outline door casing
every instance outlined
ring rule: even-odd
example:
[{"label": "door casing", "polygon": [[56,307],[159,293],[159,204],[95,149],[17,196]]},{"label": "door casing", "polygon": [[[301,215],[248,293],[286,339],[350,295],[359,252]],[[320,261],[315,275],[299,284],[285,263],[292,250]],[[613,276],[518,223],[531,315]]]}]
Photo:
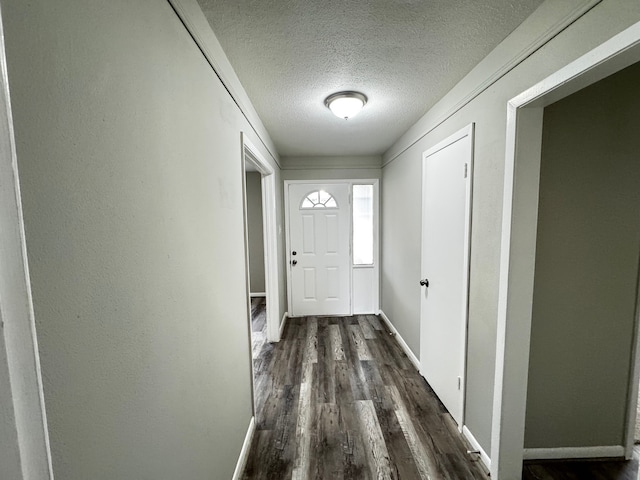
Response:
[{"label": "door casing", "polygon": [[[245,188],[245,162],[252,163],[261,175],[263,222],[263,230],[265,261],[266,316],[267,332],[267,341],[271,343],[280,341],[280,321],[279,314],[280,308],[278,276],[277,228],[276,219],[276,184],[274,170],[262,155],[259,150],[248,138],[245,134],[241,134],[243,190]],[[248,251],[245,244],[246,264],[248,270]],[[250,318],[250,300],[248,299],[248,309]],[[247,296],[249,293],[249,286],[247,282]],[[246,224],[245,226],[245,242],[247,241],[246,236]],[[246,223],[246,205],[244,211]]]},{"label": "door casing", "polygon": [[[290,224],[289,211],[289,185],[294,184],[340,184],[347,183],[349,186],[351,196],[352,185],[373,185],[374,193],[374,209],[373,213],[374,217],[373,233],[374,249],[374,264],[371,266],[353,266],[353,253],[351,247],[351,276],[350,285],[352,299],[351,304],[351,314],[354,314],[354,301],[353,297],[354,293],[354,289],[353,285],[354,279],[353,271],[356,269],[370,269],[374,286],[371,293],[372,295],[371,303],[373,304],[372,314],[377,314],[380,310],[380,251],[379,242],[380,234],[379,230],[380,226],[380,208],[379,179],[364,178],[360,179],[321,179],[291,180],[284,180],[284,187],[285,233],[285,244],[286,252],[285,256],[287,281],[287,296],[288,316],[291,316],[292,306],[291,278],[289,264],[291,248],[290,241],[290,233],[289,228]],[[353,242],[352,225],[351,219],[350,222],[350,245]],[[350,202],[350,210],[349,215],[352,220],[352,202]]]},{"label": "door casing", "polygon": [[17,480],[30,479],[53,479],[52,461],[36,328],[28,263],[16,148],[8,79],[2,18],[0,13],[0,176],[3,180],[0,185],[0,299],[0,381],[2,388],[0,395],[0,444],[4,448],[0,455],[0,469],[6,476]]},{"label": "door casing", "polygon": [[[496,362],[492,425],[491,460],[491,477],[497,480],[521,477],[524,449],[524,435],[531,329],[538,209],[540,166],[544,107],[564,98],[635,63],[640,62],[640,22],[638,22],[507,102],[507,120],[499,294],[498,302]],[[633,451],[633,428],[638,391],[638,378],[640,371],[640,339],[638,329],[640,306],[637,306],[633,356],[627,407],[628,423],[624,448],[626,457],[630,459]]]},{"label": "door casing", "polygon": [[[460,254],[463,255],[461,275],[461,304],[459,309],[460,345],[460,384],[457,402],[458,412],[451,412],[458,425],[459,430],[462,431],[464,424],[464,410],[466,379],[468,310],[470,253],[471,237],[473,165],[474,124],[470,124],[423,153],[422,201],[423,209],[428,193],[426,189],[426,171],[428,158],[461,141],[469,141],[469,149],[464,151],[465,158],[461,160],[460,177],[466,178],[465,189],[464,210],[463,214],[464,230]],[[424,363],[425,359],[423,330],[425,323],[425,302],[424,295],[427,295],[428,287],[423,287],[421,294],[421,336],[420,366],[421,374],[425,375],[426,367]],[[425,254],[424,249],[428,227],[425,223],[425,214],[423,210],[422,240],[422,262],[421,269],[424,269]],[[429,277],[430,272],[422,271],[423,278]]]}]

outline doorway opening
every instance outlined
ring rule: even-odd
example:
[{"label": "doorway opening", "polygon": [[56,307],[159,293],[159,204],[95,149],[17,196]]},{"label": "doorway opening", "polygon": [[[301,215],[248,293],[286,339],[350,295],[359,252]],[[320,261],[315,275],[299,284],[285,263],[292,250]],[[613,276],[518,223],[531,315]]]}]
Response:
[{"label": "doorway opening", "polygon": [[242,177],[244,196],[245,250],[247,306],[251,355],[254,416],[260,403],[260,387],[256,383],[254,359],[258,358],[263,348],[280,340],[279,302],[277,252],[276,199],[276,185],[274,170],[251,141],[243,133],[241,137],[242,153]]},{"label": "doorway opening", "polygon": [[[640,23],[639,22],[508,102],[504,200],[498,314],[498,332],[492,438],[491,478],[520,478],[525,454],[525,429],[529,407],[528,400],[535,391],[528,391],[531,362],[544,361],[546,357],[537,353],[537,359],[531,353],[540,332],[532,331],[532,319],[536,313],[535,292],[537,285],[539,234],[545,234],[538,222],[543,202],[541,184],[545,173],[542,169],[545,108],[640,61]],[[623,397],[616,407],[617,436],[604,444],[593,443],[559,442],[549,448],[532,448],[537,458],[631,457],[633,450],[633,437],[638,389],[638,345],[637,270],[634,277],[627,285],[632,291],[630,325],[625,343],[627,367],[623,374],[624,385],[617,386]],[[610,174],[605,167],[615,159],[605,155],[596,160],[592,168],[601,171],[592,177],[599,182]],[[600,331],[593,341],[593,348],[612,343],[618,336]],[[615,412],[605,405],[591,421],[602,421]],[[601,209],[597,200],[603,193],[586,191],[584,198],[591,198],[593,210]],[[573,181],[559,186],[558,191],[568,188],[585,189],[584,181]],[[573,338],[590,338],[576,325]],[[572,171],[579,177],[583,166],[579,161]],[[554,387],[550,386],[541,398],[554,396]],[[618,195],[617,189],[609,187],[607,191],[610,196]],[[564,361],[553,364],[558,368],[567,365]],[[557,224],[559,228],[570,229],[570,225]],[[637,257],[630,267],[638,269]],[[606,394],[608,387],[600,385],[600,390]],[[566,384],[561,390],[571,391]],[[584,209],[586,205],[576,204],[578,208]],[[564,287],[573,286],[565,280]],[[548,268],[556,267],[551,261]],[[626,117],[623,122],[633,121]]]},{"label": "doorway opening", "polygon": [[[245,240],[247,240],[246,215],[246,172],[257,172],[260,176],[260,197],[262,221],[261,231],[263,242],[262,254],[264,259],[264,291],[256,293],[264,294],[266,305],[266,334],[268,342],[278,342],[280,338],[280,323],[279,314],[280,308],[278,278],[276,207],[276,182],[274,170],[262,155],[259,149],[242,133],[242,164],[243,184],[245,188]],[[247,284],[247,291],[251,294],[251,285]],[[246,265],[249,266],[249,258]],[[246,277],[249,281],[249,273]]]},{"label": "doorway opening", "polygon": [[379,307],[379,179],[339,180],[331,179],[326,181],[308,180],[285,180],[286,251],[287,258],[288,316],[293,317],[309,315],[330,315],[339,316],[361,314],[378,314]]},{"label": "doorway opening", "polygon": [[634,64],[551,105],[544,109],[531,335],[527,405],[525,424],[525,459],[538,462],[552,458],[624,457],[624,440],[634,335],[640,237],[640,163],[636,153],[640,148],[640,138],[635,134],[640,125],[640,96],[634,93],[640,81],[640,64]]},{"label": "doorway opening", "polygon": [[245,162],[245,183],[247,244],[249,271],[249,293],[251,305],[250,312],[251,321],[252,357],[254,361],[258,356],[267,339],[265,268],[264,233],[263,216],[262,176],[252,162]]}]

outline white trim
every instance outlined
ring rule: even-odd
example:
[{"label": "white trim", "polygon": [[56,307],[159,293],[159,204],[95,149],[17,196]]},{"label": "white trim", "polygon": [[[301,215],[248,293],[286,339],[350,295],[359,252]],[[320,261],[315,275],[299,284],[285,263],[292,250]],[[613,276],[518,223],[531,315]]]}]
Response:
[{"label": "white trim", "polygon": [[[262,155],[259,150],[243,132],[241,136],[243,152],[243,165],[247,160],[254,165],[261,175],[261,182],[262,200],[265,273],[267,341],[272,343],[280,340],[278,320],[280,309],[278,274],[278,250],[276,200],[276,181],[273,168]],[[243,175],[246,170],[243,167]]]},{"label": "white trim", "polygon": [[465,437],[473,449],[480,452],[480,458],[483,463],[489,471],[491,467],[491,460],[485,451],[465,424],[462,429],[463,436]]},{"label": "white trim", "polygon": [[[374,199],[373,208],[373,251],[374,265],[354,265],[351,257],[352,267],[352,271],[359,269],[373,269],[375,285],[373,289],[373,308],[371,314],[375,314],[380,308],[380,290],[381,286],[380,277],[381,266],[380,255],[380,201],[380,180],[376,179],[363,180],[355,179],[351,181],[351,187],[350,196],[353,192],[353,185],[373,185]],[[353,229],[353,210],[350,221]],[[352,298],[354,286],[352,282]],[[353,248],[353,239],[351,241]]]},{"label": "white trim", "polygon": [[232,480],[239,480],[242,476],[244,472],[246,465],[252,441],[255,431],[255,417],[252,415],[249,425],[238,460],[233,475]]},{"label": "white trim", "polygon": [[381,309],[378,314],[384,321],[387,325],[392,334],[407,356],[416,369],[416,370],[420,371],[420,364],[418,359],[390,320]]},{"label": "white trim", "polygon": [[[246,298],[246,317],[248,334],[247,338],[249,350],[251,377],[251,402],[253,415],[257,414],[256,404],[255,383],[255,366],[253,360],[252,323],[252,308],[250,294],[250,270],[248,220],[247,184],[246,165],[249,156],[246,152],[244,144],[244,135],[241,131],[241,164],[242,178],[241,182],[242,188],[242,192],[243,230],[243,241],[245,265],[245,286],[247,295]],[[267,330],[268,328],[268,311],[267,313]]]},{"label": "white trim", "polygon": [[268,319],[270,319],[267,325],[267,341],[272,342],[278,342],[280,338],[278,331],[277,319],[281,308],[280,301],[279,285],[278,262],[278,236],[276,196],[277,192],[275,175],[271,175],[267,176],[263,175],[262,180],[263,210],[263,215],[265,251],[265,282]]},{"label": "white trim", "polygon": [[[458,405],[460,413],[460,419],[458,427],[461,432],[465,421],[466,379],[467,367],[468,325],[469,304],[470,270],[472,211],[472,203],[473,188],[475,124],[471,123],[443,140],[423,153],[422,158],[422,171],[425,171],[427,158],[469,136],[470,147],[465,188],[465,208],[464,217],[465,227],[463,243],[464,256],[463,261],[463,287],[464,291],[462,308],[460,312],[462,326],[461,339],[462,345],[460,363],[461,361],[461,384],[458,397]],[[423,172],[422,183],[422,205],[424,205],[425,197],[424,174]],[[424,244],[426,226],[422,224],[421,245]],[[420,325],[423,320],[422,301],[421,303]],[[422,375],[422,364],[419,369]],[[421,358],[424,358],[421,351]]]},{"label": "white trim", "polygon": [[530,448],[524,449],[524,460],[540,460],[563,459],[586,459],[609,458],[620,458],[624,457],[625,449],[622,445],[615,446],[572,447],[544,448]]},{"label": "white trim", "polygon": [[284,258],[286,275],[287,297],[287,305],[288,311],[293,313],[292,304],[292,294],[290,260],[289,261],[291,249],[290,243],[289,224],[290,226],[289,204],[288,181],[284,180],[284,185],[283,192],[284,200],[283,204],[285,225],[285,254]]},{"label": "white trim", "polygon": [[[403,153],[441,125],[541,48],[566,28],[603,0],[584,0],[576,4],[567,11],[562,12],[566,7],[560,2],[549,2],[541,8],[555,9],[547,16],[555,22],[541,31],[523,48],[511,53],[507,51],[512,44],[520,45],[523,36],[528,34],[523,29],[526,25],[520,26],[513,32],[459,82],[456,87],[434,106],[430,111],[436,111],[439,105],[454,104],[430,122],[428,112],[383,155],[382,168],[386,167]],[[487,68],[491,68],[493,72],[489,76],[482,72]],[[454,97],[460,89],[460,99],[456,102]],[[532,16],[538,14],[537,10]]]},{"label": "white trim", "polygon": [[28,264],[22,207],[5,50],[3,23],[0,17],[0,176],[3,180],[0,184],[0,292],[0,337],[0,369],[9,376],[9,383],[0,398],[0,414],[5,425],[12,424],[15,429],[0,429],[0,443],[7,446],[13,443],[17,444],[15,449],[3,452],[8,457],[15,452],[10,465],[4,466],[3,472],[18,480],[53,480],[53,472],[37,337]]},{"label": "white trim", "polygon": [[632,359],[634,359],[630,369],[629,380],[630,388],[628,389],[627,408],[627,424],[624,443],[625,447],[624,455],[626,460],[631,460],[633,456],[635,441],[635,435],[637,415],[637,411],[640,383],[640,263],[638,266],[638,277],[636,281],[636,302],[634,319],[635,319],[633,334],[634,341],[632,347]]},{"label": "white trim", "polygon": [[503,219],[498,307],[496,365],[492,426],[491,475],[494,480],[520,478],[522,468],[531,327],[531,308],[533,296],[533,275],[535,259],[543,107],[592,84],[640,60],[640,22],[638,22],[508,102],[505,165]]},{"label": "white trim", "polygon": [[[505,166],[505,179],[498,309],[493,413],[492,422],[492,478],[501,476],[512,479],[516,470],[521,474],[528,379],[528,368],[532,302],[523,302],[521,297],[528,291],[533,292],[537,222],[538,189],[523,189],[518,202],[512,202],[514,189],[513,183],[514,165],[507,162]],[[519,167],[519,175],[529,176],[537,185],[539,174],[543,110],[539,108],[529,110],[522,120],[522,127],[529,127],[532,134],[531,140],[517,144],[518,155],[527,156],[528,161]],[[515,131],[507,134],[507,158],[516,156]],[[515,116],[515,110],[509,106],[507,123]],[[520,278],[519,283],[511,287],[511,276]],[[526,249],[527,255],[513,252]],[[507,290],[512,298],[507,301]]]},{"label": "white trim", "polygon": [[352,185],[373,185],[374,189],[374,265],[363,266],[376,270],[374,276],[376,284],[374,291],[374,311],[378,310],[380,303],[380,264],[380,179],[373,178],[371,179],[328,179],[284,180],[285,240],[285,245],[286,253],[285,258],[287,285],[288,308],[292,313],[291,270],[288,258],[291,250],[290,243],[290,238],[289,185],[300,184],[316,184],[320,185],[349,184],[349,217],[350,231],[349,235],[350,249],[350,286],[349,291],[350,297],[350,314],[353,314],[353,269],[362,267],[353,265],[353,254],[352,250],[353,236],[353,218]]},{"label": "white trim", "polygon": [[285,312],[280,323],[279,332],[279,338],[282,338],[283,334],[286,324],[288,317],[288,312]]},{"label": "white trim", "polygon": [[203,12],[196,0],[168,0],[169,3],[228,92],[231,98],[236,104],[257,136],[277,165],[281,168],[278,159],[277,150],[249,98]]},{"label": "white trim", "polygon": [[266,297],[266,292],[250,292],[250,296],[251,298]]}]

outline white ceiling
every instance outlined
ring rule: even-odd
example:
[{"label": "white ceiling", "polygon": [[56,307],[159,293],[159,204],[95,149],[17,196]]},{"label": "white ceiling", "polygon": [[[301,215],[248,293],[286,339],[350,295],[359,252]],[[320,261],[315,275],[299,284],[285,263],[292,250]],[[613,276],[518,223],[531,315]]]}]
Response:
[{"label": "white ceiling", "polygon": [[[438,100],[541,4],[541,0],[197,0],[281,156],[381,155]],[[369,102],[358,116],[346,121],[335,117],[323,104],[329,94],[342,90],[357,90],[367,95]]]}]

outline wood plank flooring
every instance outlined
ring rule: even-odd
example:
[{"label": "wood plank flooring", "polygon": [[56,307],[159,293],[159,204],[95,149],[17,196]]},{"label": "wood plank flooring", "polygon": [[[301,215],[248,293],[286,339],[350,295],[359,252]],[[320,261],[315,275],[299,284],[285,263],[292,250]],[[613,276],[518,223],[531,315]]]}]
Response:
[{"label": "wood plank flooring", "polygon": [[[290,319],[280,344],[266,344],[265,298],[253,298],[252,303],[252,343],[256,379],[257,427],[243,479],[339,479],[404,479],[489,479],[484,468],[477,459],[465,453],[468,447],[458,433],[452,419],[376,316],[334,317],[313,317]],[[638,480],[640,446],[635,447],[633,461],[527,461],[523,467],[523,480]]]},{"label": "wood plank flooring", "polygon": [[628,461],[580,460],[562,461],[525,461],[523,469],[522,480],[636,480],[640,478],[638,474],[638,469],[640,454],[640,447],[636,446],[634,449],[633,459]]},{"label": "wood plank flooring", "polygon": [[487,474],[477,458],[467,453],[468,449],[450,416],[378,318],[374,316],[310,317],[289,319],[283,338],[278,344],[264,343],[254,357],[257,411],[256,429],[243,479],[367,480],[380,479],[488,479]]},{"label": "wood plank flooring", "polygon": [[265,297],[251,297],[251,325],[252,347],[252,353],[254,361],[259,356],[263,346],[266,341],[266,301]]}]

